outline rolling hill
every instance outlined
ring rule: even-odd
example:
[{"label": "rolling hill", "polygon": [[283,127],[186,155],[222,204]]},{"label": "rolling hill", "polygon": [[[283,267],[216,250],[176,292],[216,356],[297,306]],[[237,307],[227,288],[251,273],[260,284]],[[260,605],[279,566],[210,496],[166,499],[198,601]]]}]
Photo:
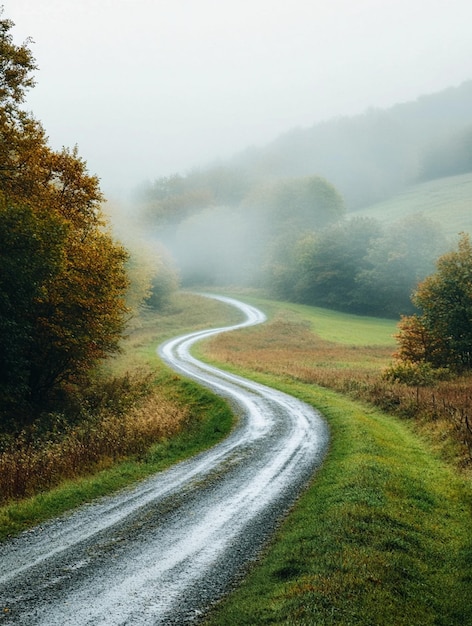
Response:
[{"label": "rolling hill", "polygon": [[416,213],[421,213],[440,223],[448,236],[454,236],[463,231],[472,233],[472,173],[443,178],[408,186],[405,190],[383,201],[368,206],[362,209],[350,212],[351,216],[371,217],[388,224]]}]

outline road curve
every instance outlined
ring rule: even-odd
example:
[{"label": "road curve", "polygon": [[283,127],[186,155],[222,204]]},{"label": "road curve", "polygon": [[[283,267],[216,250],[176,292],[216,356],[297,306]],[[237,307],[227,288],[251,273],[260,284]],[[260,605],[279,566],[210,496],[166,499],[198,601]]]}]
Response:
[{"label": "road curve", "polygon": [[190,355],[189,350],[195,342],[215,334],[263,322],[266,317],[256,308],[229,298],[211,296],[239,308],[245,316],[244,322],[233,326],[196,332],[170,341],[159,348],[159,355],[176,371],[197,381],[229,399],[240,417],[237,428],[219,445],[115,495],[97,501],[0,545],[0,624],[56,626],[143,625],[198,623],[214,602],[235,585],[250,561],[255,558],[277,524],[323,459],[328,444],[328,431],[325,423],[311,407],[288,395],[200,362]]}]

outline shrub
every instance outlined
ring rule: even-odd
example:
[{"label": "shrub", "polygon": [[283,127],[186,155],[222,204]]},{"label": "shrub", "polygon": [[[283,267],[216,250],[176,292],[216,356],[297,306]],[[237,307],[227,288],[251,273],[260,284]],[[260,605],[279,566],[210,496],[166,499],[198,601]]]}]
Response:
[{"label": "shrub", "polygon": [[433,385],[439,380],[447,380],[450,376],[450,371],[446,368],[434,368],[430,363],[424,362],[398,361],[386,369],[383,374],[383,378],[390,382],[397,382],[405,384],[412,387],[429,386]]}]

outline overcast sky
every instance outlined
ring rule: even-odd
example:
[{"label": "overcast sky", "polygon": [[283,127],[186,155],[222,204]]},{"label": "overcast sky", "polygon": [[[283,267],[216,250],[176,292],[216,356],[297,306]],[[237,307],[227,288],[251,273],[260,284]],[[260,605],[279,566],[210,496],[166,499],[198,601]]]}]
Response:
[{"label": "overcast sky", "polygon": [[14,37],[17,44],[30,35],[35,43],[30,44],[39,66],[38,83],[28,98],[28,107],[42,121],[54,149],[77,144],[91,171],[101,177],[104,193],[113,196],[147,180],[193,168],[230,155],[250,145],[262,145],[295,126],[305,127],[334,116],[357,114],[371,106],[383,108],[472,79],[472,0],[2,0],[4,16],[15,21]]}]

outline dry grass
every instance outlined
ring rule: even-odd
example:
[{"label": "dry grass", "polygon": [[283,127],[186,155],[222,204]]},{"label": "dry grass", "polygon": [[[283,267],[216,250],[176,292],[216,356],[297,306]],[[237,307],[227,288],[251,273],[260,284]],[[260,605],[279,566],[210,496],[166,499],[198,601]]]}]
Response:
[{"label": "dry grass", "polygon": [[308,324],[285,319],[278,315],[274,320],[262,326],[216,337],[206,345],[205,351],[221,362],[240,367],[244,367],[260,372],[273,373],[308,383],[314,383],[333,388],[345,389],[356,379],[373,380],[378,378],[379,370],[387,365],[391,356],[390,347],[360,346],[350,346],[323,340],[312,332]]},{"label": "dry grass", "polygon": [[429,438],[439,452],[464,468],[472,468],[472,394],[470,377],[437,383],[434,387],[410,387],[397,383],[390,383],[382,378],[383,371],[392,361],[392,348],[387,346],[369,346],[347,345],[323,340],[312,332],[309,322],[292,320],[278,314],[271,322],[262,326],[216,337],[204,346],[205,354],[225,365],[263,373],[281,375],[287,378],[309,384],[316,384],[347,394],[355,399],[369,402],[385,410],[407,418],[414,418],[419,431]]},{"label": "dry grass", "polygon": [[161,396],[153,393],[123,415],[104,414],[101,418],[79,424],[58,441],[46,441],[39,445],[37,441],[29,442],[21,438],[0,455],[0,504],[15,499],[26,497],[55,486],[67,479],[71,479],[109,467],[117,461],[127,457],[143,455],[153,443],[176,434],[182,429],[188,418],[188,411],[176,403]]},{"label": "dry grass", "polygon": [[163,374],[155,352],[157,345],[167,337],[206,326],[209,319],[223,325],[239,319],[240,314],[231,307],[190,294],[180,293],[173,298],[165,312],[157,313],[148,309],[130,325],[128,335],[124,341],[122,353],[105,363],[95,383],[78,397],[72,399],[70,408],[65,410],[64,415],[52,416],[49,425],[39,433],[31,429],[13,438],[4,436],[0,442],[0,504],[28,497],[48,490],[67,480],[89,475],[110,467],[122,459],[141,458],[155,444],[172,438],[196,423],[185,399],[178,397],[182,390]]}]

